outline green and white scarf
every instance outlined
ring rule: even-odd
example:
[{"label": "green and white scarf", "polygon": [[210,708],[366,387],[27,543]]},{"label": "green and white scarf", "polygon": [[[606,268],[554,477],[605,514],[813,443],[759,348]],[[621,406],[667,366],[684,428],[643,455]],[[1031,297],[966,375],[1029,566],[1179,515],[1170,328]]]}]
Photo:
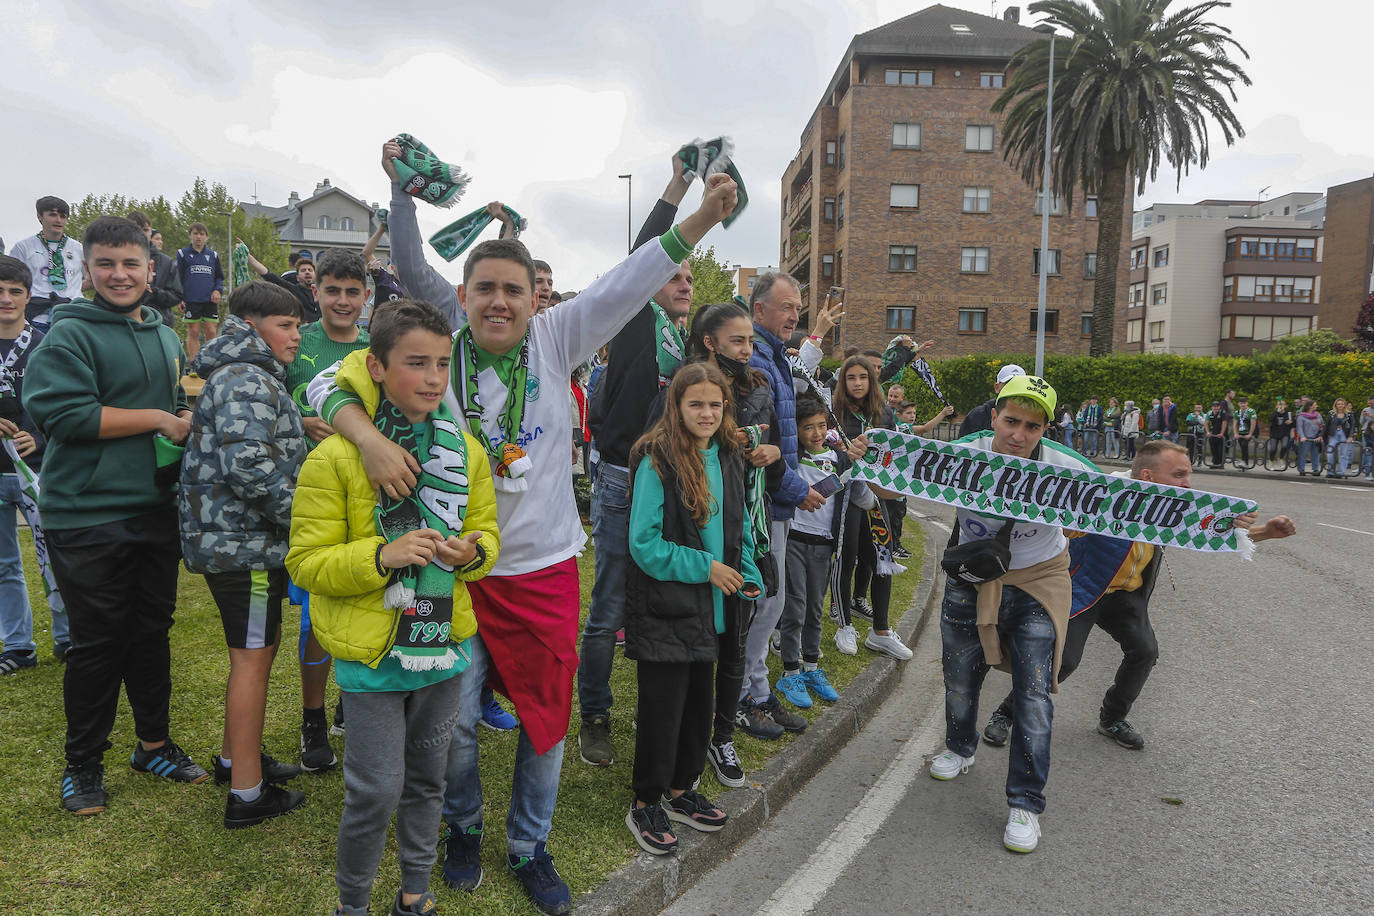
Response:
[{"label": "green and white scarf", "polygon": [[681,365],[684,357],[684,345],[680,330],[675,322],[670,319],[663,307],[652,299],[648,302],[654,314],[655,324],[655,349],[659,388],[666,387],[672,376]]},{"label": "green and white scarf", "polygon": [[734,145],[730,137],[723,136],[708,141],[697,138],[680,148],[677,155],[683,180],[689,182],[693,176],[701,177],[703,184],[710,175],[723,172],[737,184],[737,203],[732,213],[723,220],[722,225],[727,230],[747,207],[749,200],[742,178],[733,161]]},{"label": "green and white scarf", "polygon": [[479,393],[476,347],[470,325],[465,325],[454,338],[453,348],[454,380],[457,386],[456,397],[462,409],[469,431],[483,443],[489,456],[495,489],[511,492],[527,491],[529,483],[523,476],[532,468],[532,461],[518,442],[524,414],[528,381],[529,339],[527,334],[521,343],[519,356],[507,384],[506,400],[498,420],[498,435],[492,438],[483,430],[483,408]]},{"label": "green and white scarf", "polygon": [[12,348],[0,365],[0,398],[15,396],[16,388],[14,383],[13,368],[24,356],[32,342],[32,326],[26,321],[23,328],[18,336],[14,341]]},{"label": "green and white scarf", "polygon": [[458,166],[445,163],[432,153],[427,146],[411,135],[402,133],[394,139],[402,147],[402,157],[393,159],[400,182],[405,192],[437,206],[447,208],[452,206],[459,200],[469,181],[469,177]]},{"label": "green and white scarf", "polygon": [[[430,419],[432,442],[424,455],[412,425],[399,408],[383,396],[374,418],[375,427],[388,439],[406,449],[422,467],[419,481],[408,497],[398,498],[381,493],[375,513],[377,532],[391,542],[411,531],[432,527],[446,537],[461,535],[468,499],[467,457],[465,439],[443,405]],[[407,671],[465,669],[470,660],[466,645],[454,646],[450,640],[454,604],[455,570],[436,559],[426,565],[401,568],[385,593],[384,606],[401,611],[389,651]]]},{"label": "green and white scarf", "polygon": [[[765,468],[750,465],[746,480],[746,507],[749,515],[755,548],[755,557],[762,557],[771,553],[771,532],[768,501],[766,497]],[[746,448],[752,450],[764,442],[763,428],[758,425],[742,427],[747,437]]]},{"label": "green and white scarf", "polygon": [[233,286],[237,288],[241,287],[252,281],[253,275],[249,265],[250,250],[245,243],[240,242],[231,250],[231,273]]},{"label": "green and white scarf", "polygon": [[[488,211],[485,206],[466,215],[437,231],[429,240],[430,244],[441,257],[450,262],[459,256],[475,241],[478,236],[495,218]],[[528,221],[504,204],[502,208],[512,221],[514,226],[514,237],[517,238],[528,226]]]},{"label": "green and white scarf", "polygon": [[64,251],[68,238],[64,234],[57,242],[52,242],[40,233],[37,236],[48,254],[50,263],[48,270],[50,286],[54,292],[65,292],[67,288],[66,270],[64,260]]},{"label": "green and white scarf", "polygon": [[20,486],[20,506],[31,531],[35,555],[43,580],[49,607],[53,612],[65,612],[65,606],[52,569],[38,507],[39,493],[39,478],[19,455],[13,439],[6,436],[3,440],[3,445],[13,464]]},{"label": "green and white scarf", "polygon": [[994,517],[1058,526],[1066,529],[1206,552],[1243,551],[1235,526],[1237,516],[1257,510],[1254,501],[1123,477],[990,452],[968,444],[939,442],[880,428],[867,431],[868,453],[853,467],[853,479],[873,482],[885,489]]}]

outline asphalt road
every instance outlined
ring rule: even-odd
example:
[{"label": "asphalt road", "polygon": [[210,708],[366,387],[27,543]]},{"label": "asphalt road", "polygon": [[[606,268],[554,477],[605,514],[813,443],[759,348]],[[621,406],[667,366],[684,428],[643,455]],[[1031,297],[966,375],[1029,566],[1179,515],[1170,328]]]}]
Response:
[{"label": "asphalt road", "polygon": [[[676,916],[691,914],[1088,913],[1368,913],[1374,910],[1374,821],[1371,708],[1374,704],[1374,488],[1198,475],[1194,486],[1257,499],[1262,515],[1289,514],[1299,527],[1296,538],[1259,544],[1256,562],[1171,549],[1151,605],[1162,657],[1130,719],[1148,741],[1143,753],[1124,750],[1094,732],[1099,702],[1120,657],[1117,645],[1099,630],[1090,639],[1082,665],[1056,697],[1052,764],[1040,849],[1024,857],[1004,850],[1006,750],[980,746],[970,772],[947,784],[930,779],[925,764],[944,742],[938,626],[929,627],[898,688],[872,723],[747,845],[665,911]],[[988,674],[980,721],[1010,686],[1006,674]],[[951,513],[913,502],[913,513],[947,525]]]}]

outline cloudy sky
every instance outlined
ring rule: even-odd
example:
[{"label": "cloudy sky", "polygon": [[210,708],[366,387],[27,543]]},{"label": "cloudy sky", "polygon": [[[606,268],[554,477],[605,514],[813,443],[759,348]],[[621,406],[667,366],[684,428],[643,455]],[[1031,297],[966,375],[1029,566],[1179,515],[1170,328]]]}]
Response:
[{"label": "cloudy sky", "polygon": [[[780,178],[810,114],[853,35],[924,7],[894,0],[791,0],[786,4],[731,0],[485,3],[420,0],[397,3],[186,0],[172,6],[136,0],[73,4],[9,0],[3,72],[8,118],[0,166],[0,234],[10,242],[35,229],[31,201],[49,192],[77,201],[89,192],[176,196],[198,175],[223,182],[236,198],[280,205],[292,189],[308,195],[322,177],[368,200],[385,201],[388,191],[378,160],[382,141],[407,130],[474,176],[458,213],[500,197],[530,219],[526,243],[554,265],[558,288],[579,288],[624,254],[627,173],[632,173],[635,229],[668,179],[668,155],[693,135],[733,134],[753,205],[732,229],[710,237],[723,261],[754,266],[777,263]],[[1315,190],[1374,173],[1363,64],[1374,12],[1349,0],[1241,0],[1217,16],[1249,50],[1253,87],[1243,90],[1237,109],[1249,135],[1175,188],[1172,175],[1148,189],[1141,202],[1253,196],[1259,191]],[[431,231],[453,218],[454,211],[421,208],[422,230]],[[956,0],[948,5],[988,14],[994,4]]]}]

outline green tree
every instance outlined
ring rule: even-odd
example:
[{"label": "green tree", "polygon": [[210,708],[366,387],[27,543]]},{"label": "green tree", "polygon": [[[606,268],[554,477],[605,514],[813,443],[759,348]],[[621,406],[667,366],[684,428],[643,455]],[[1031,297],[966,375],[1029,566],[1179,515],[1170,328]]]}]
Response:
[{"label": "green tree", "polygon": [[[1070,208],[1076,187],[1098,195],[1098,266],[1094,288],[1092,356],[1105,356],[1112,350],[1117,277],[1128,180],[1135,179],[1138,194],[1156,177],[1161,160],[1175,169],[1178,183],[1193,163],[1205,168],[1210,156],[1208,120],[1216,121],[1228,146],[1245,133],[1229,103],[1236,101],[1235,86],[1252,82],[1229,53],[1249,56],[1226,28],[1207,21],[1213,10],[1231,3],[1212,0],[1169,12],[1173,0],[1093,0],[1092,7],[1077,0],[1037,0],[1028,7],[1061,34],[1054,42],[1054,117],[1051,160],[1052,190],[1067,197]],[[1045,144],[1045,113],[1051,38],[1034,40],[1011,57],[1007,87],[991,106],[994,113],[1007,112],[1003,133],[1003,154],[1033,187],[1040,183]]]},{"label": "green tree", "polygon": [[688,258],[693,277],[693,306],[726,302],[730,301],[736,293],[734,280],[730,271],[717,260],[714,246],[710,246],[705,249],[697,248]]},{"label": "green tree", "polygon": [[1357,349],[1365,351],[1374,350],[1374,294],[1370,294],[1365,300],[1357,317],[1356,322],[1352,329],[1355,333],[1355,345]]},{"label": "green tree", "polygon": [[1343,353],[1349,350],[1348,342],[1330,329],[1319,329],[1306,334],[1286,336],[1275,342],[1268,353],[1290,357],[1302,354],[1326,355]]}]

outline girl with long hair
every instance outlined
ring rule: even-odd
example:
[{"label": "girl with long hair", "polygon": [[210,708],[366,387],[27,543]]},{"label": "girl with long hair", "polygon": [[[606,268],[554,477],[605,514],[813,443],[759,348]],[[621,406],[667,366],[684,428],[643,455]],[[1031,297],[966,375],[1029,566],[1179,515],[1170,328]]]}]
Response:
[{"label": "girl with long hair", "polygon": [[634,797],[625,824],[640,847],[654,855],[670,854],[678,845],[670,820],[708,833],[722,828],[728,815],[693,788],[704,767],[714,708],[714,667],[729,614],[737,618],[747,613],[740,605],[763,595],[762,579],[753,561],[753,539],[745,501],[745,467],[729,407],[731,387],[716,367],[698,361],[680,367],[668,386],[663,417],[636,443],[631,455],[631,505],[628,547],[634,564],[628,572],[625,615],[626,656],[637,662],[639,712],[632,782]]},{"label": "girl with long hair", "polygon": [[[834,641],[843,654],[857,653],[857,637],[851,619],[855,612],[871,617],[872,627],[863,644],[871,650],[901,660],[909,659],[912,653],[889,626],[888,614],[891,597],[891,576],[879,574],[871,524],[867,508],[872,507],[876,498],[866,483],[853,482],[841,540],[838,606],[841,619]],[[883,396],[877,367],[870,358],[857,353],[844,361],[839,372],[833,402],[833,409],[846,437],[852,439],[875,427],[893,428],[894,420]],[[872,604],[862,598],[863,593],[871,590]]]}]

